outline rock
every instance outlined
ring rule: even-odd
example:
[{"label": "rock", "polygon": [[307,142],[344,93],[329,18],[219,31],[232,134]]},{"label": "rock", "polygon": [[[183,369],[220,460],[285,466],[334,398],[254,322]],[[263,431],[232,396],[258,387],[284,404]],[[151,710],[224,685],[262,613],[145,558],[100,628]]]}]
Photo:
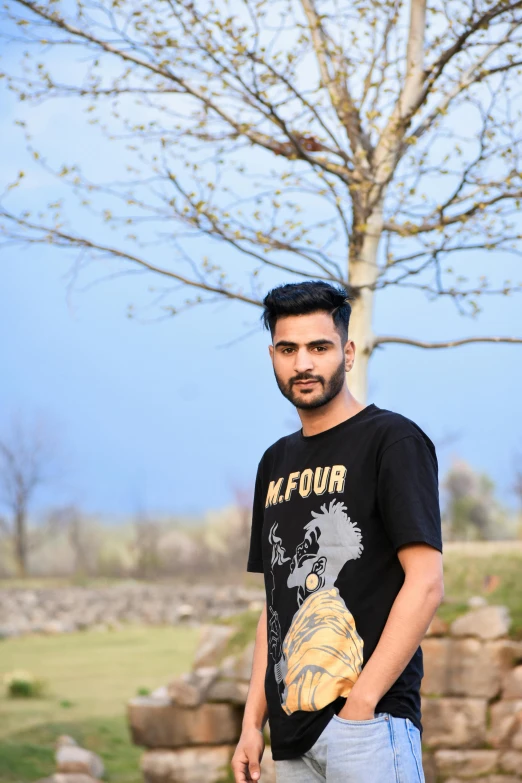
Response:
[{"label": "rock", "polygon": [[421,685],[421,692],[426,695],[466,696],[492,698],[499,693],[505,668],[502,658],[493,642],[481,642],[475,638],[450,638],[426,638],[422,644],[424,664],[424,675]]},{"label": "rock", "polygon": [[512,773],[522,773],[522,752],[516,751],[506,751],[500,755],[500,767],[503,772]]},{"label": "rock", "polygon": [[38,780],[36,783],[101,783],[103,782],[88,775],[79,773],[56,773],[50,777]]},{"label": "rock", "polygon": [[127,712],[133,743],[150,748],[178,749],[184,746],[209,744],[218,745],[237,743],[241,733],[243,710],[239,707],[230,704],[212,703],[205,703],[197,707],[183,707],[168,700],[156,699],[148,697],[134,697],[128,704]]},{"label": "rock", "polygon": [[450,626],[450,633],[454,636],[473,636],[485,639],[495,639],[504,636],[508,634],[511,622],[509,612],[506,606],[488,606],[481,608],[475,609],[456,619]]},{"label": "rock", "polygon": [[506,673],[503,681],[502,696],[503,699],[522,699],[522,666],[518,666]]},{"label": "rock", "polygon": [[7,639],[17,635],[17,629],[12,626],[1,626],[0,629],[0,640],[5,639]]},{"label": "rock", "polygon": [[502,748],[511,747],[515,749],[522,749],[522,700],[501,700],[491,705],[490,710],[490,726],[487,733],[487,740],[494,748]]},{"label": "rock", "polygon": [[100,588],[70,586],[63,588],[40,588],[33,590],[22,588],[6,588],[0,591],[0,639],[31,633],[61,634],[91,628],[114,631],[128,623],[139,624],[163,624],[170,625],[181,622],[193,625],[233,615],[257,605],[262,609],[265,597],[263,588],[236,588],[232,586],[217,590],[215,584],[194,583],[190,585],[190,591],[183,585],[142,584],[127,580],[123,583]]},{"label": "rock", "polygon": [[522,664],[522,641],[518,641],[509,639],[499,639],[494,641],[488,642],[503,670],[503,671],[507,671],[517,664]]},{"label": "rock", "polygon": [[194,707],[206,701],[208,689],[218,676],[218,668],[209,666],[207,667],[201,667],[188,673],[184,673],[170,682],[167,687],[168,696],[172,702],[187,707]]},{"label": "rock", "polygon": [[91,751],[78,746],[75,740],[71,736],[63,735],[57,739],[55,757],[58,773],[81,773],[96,778],[101,778],[104,774],[104,766],[100,757]]},{"label": "rock", "polygon": [[[426,632],[426,637],[438,636],[442,636],[448,633],[449,627],[447,623],[441,619],[438,615],[434,615],[430,624]],[[424,643],[421,645],[424,646]]]},{"label": "rock", "polygon": [[234,655],[228,656],[223,660],[219,669],[219,677],[223,679],[234,679],[241,680],[245,682],[250,682],[252,670],[255,641],[251,641],[239,655]]},{"label": "rock", "polygon": [[456,748],[462,747],[473,748],[480,746],[486,739],[486,707],[487,703],[485,699],[452,697],[432,699],[423,697],[421,701],[422,717],[424,730],[423,741],[428,747],[439,748],[437,747]]},{"label": "rock", "polygon": [[448,678],[447,671],[450,654],[450,640],[446,638],[425,638],[422,643],[423,662],[424,674],[421,684],[421,693],[425,695],[442,695],[446,694],[448,687]]},{"label": "rock", "polygon": [[474,609],[482,607],[487,606],[487,600],[482,596],[475,595],[469,598],[467,603],[470,608]]},{"label": "rock", "polygon": [[210,686],[206,697],[209,702],[229,702],[245,706],[249,688],[249,683],[231,680],[218,679]]},{"label": "rock", "polygon": [[155,699],[168,700],[170,699],[167,686],[160,686],[153,690],[150,694],[151,697]]},{"label": "rock", "polygon": [[214,666],[223,652],[230,638],[237,630],[235,626],[213,625],[208,624],[201,627],[198,647],[195,654],[193,662],[193,669],[210,666]]},{"label": "rock", "polygon": [[47,635],[52,635],[61,634],[65,632],[64,624],[60,622],[55,620],[56,621],[50,621],[44,624],[41,628],[41,632]]},{"label": "rock", "polygon": [[496,771],[499,758],[499,751],[495,750],[454,750],[442,749],[436,751],[434,755],[436,770],[439,775],[458,775],[464,778],[474,778],[478,776]]},{"label": "rock", "polygon": [[183,620],[192,618],[194,614],[194,607],[191,605],[186,603],[179,606],[177,612],[177,619],[182,621]]},{"label": "rock", "polygon": [[143,754],[140,764],[142,774],[145,783],[219,783],[227,778],[227,770],[235,749],[234,745],[227,744],[213,747],[195,747],[176,750],[150,750]]},{"label": "rock", "polygon": [[480,783],[520,783],[521,778],[517,776],[513,776],[499,775],[494,774],[480,779]]},{"label": "rock", "polygon": [[[521,778],[517,777],[493,774],[478,778],[478,783],[520,783]],[[452,777],[445,779],[444,783],[465,783],[469,778],[466,779],[462,777],[456,778]]]},{"label": "rock", "polygon": [[245,682],[250,682],[252,673],[253,658],[255,643],[255,641],[251,641],[244,649],[239,656],[237,666],[237,678]]},{"label": "rock", "polygon": [[[143,754],[140,765],[145,783],[218,783],[230,779],[231,771],[230,764],[236,745],[224,745],[213,747],[195,747],[176,750],[149,750]],[[276,783],[275,766],[269,746],[266,746],[261,763],[261,783]]]},{"label": "rock", "polygon": [[425,777],[425,783],[437,783],[437,775],[434,758],[433,754],[429,753],[427,750],[423,749],[422,758],[422,764]]}]

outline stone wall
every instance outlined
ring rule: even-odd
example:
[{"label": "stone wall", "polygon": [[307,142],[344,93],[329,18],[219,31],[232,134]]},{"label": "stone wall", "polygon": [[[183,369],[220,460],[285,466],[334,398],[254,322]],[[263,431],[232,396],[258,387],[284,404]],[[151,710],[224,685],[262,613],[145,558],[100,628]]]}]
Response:
[{"label": "stone wall", "polygon": [[422,644],[425,674],[422,683],[422,701],[424,761],[427,781],[446,781],[456,783],[472,778],[491,783],[513,783],[522,779],[522,642],[508,638],[509,614],[503,606],[484,606],[458,618],[448,628],[438,620],[434,621]]},{"label": "stone wall", "polygon": [[[513,783],[522,781],[522,643],[509,638],[509,614],[503,606],[481,606],[456,619],[449,628],[436,616],[422,644],[425,673],[422,684],[423,754],[426,783],[463,783],[471,779],[489,783]],[[128,718],[133,741],[146,749],[140,762],[145,783],[222,783],[233,780],[229,763],[240,735],[242,715],[251,673],[253,642],[240,655],[222,658],[222,653],[233,628],[205,625],[192,670],[146,697],[133,698],[128,705]],[[262,783],[275,783],[274,766],[270,751],[269,724],[264,730],[267,743],[262,763]]]},{"label": "stone wall", "polygon": [[129,581],[121,584],[104,587],[84,587],[76,586],[28,589],[22,588],[5,588],[0,591],[0,639],[32,633],[60,634],[93,628],[102,629],[116,629],[125,624],[175,625],[181,623],[198,624],[214,619],[226,618],[249,609],[261,611],[265,595],[263,589],[230,585],[218,586],[211,584],[149,584]]}]

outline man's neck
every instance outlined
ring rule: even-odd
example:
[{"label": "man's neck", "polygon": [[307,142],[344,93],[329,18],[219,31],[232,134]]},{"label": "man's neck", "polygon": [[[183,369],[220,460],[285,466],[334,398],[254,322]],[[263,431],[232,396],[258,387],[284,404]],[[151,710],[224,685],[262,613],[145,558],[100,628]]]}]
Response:
[{"label": "man's neck", "polygon": [[302,425],[303,433],[305,437],[314,435],[335,426],[361,411],[367,406],[361,403],[354,398],[346,386],[346,391],[341,393],[327,404],[319,408],[310,410],[298,409]]}]

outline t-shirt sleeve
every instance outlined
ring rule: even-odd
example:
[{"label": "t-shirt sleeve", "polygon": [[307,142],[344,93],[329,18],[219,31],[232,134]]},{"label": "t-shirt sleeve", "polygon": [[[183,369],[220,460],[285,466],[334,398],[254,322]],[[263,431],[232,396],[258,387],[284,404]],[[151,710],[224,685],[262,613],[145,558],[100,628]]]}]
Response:
[{"label": "t-shirt sleeve", "polygon": [[249,572],[263,572],[262,549],[262,532],[264,508],[262,460],[258,464],[255,486],[252,513],[252,518],[249,551],[246,570]]},{"label": "t-shirt sleeve", "polygon": [[408,435],[396,441],[384,449],[378,466],[377,483],[378,505],[385,529],[396,551],[402,546],[409,543],[427,543],[442,553],[442,540],[438,476],[438,464],[434,445],[430,448],[422,436]]}]

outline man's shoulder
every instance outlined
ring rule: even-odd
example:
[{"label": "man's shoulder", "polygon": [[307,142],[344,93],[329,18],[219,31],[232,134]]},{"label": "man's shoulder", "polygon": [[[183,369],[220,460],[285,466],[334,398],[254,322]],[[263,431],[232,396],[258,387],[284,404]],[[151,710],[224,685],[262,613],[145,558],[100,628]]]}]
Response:
[{"label": "man's shoulder", "polygon": [[435,445],[424,429],[415,421],[409,417],[398,412],[383,408],[377,408],[375,415],[373,418],[379,447],[383,450],[406,437],[414,437],[422,439],[426,444],[432,453],[435,455]]},{"label": "man's shoulder", "polygon": [[[371,414],[364,419],[368,429],[366,431],[376,444],[380,453],[390,446],[404,438],[413,436],[422,439],[435,457],[435,447],[431,439],[422,427],[416,422],[404,414],[374,405],[373,404]],[[278,439],[265,450],[259,464],[269,464],[286,450],[290,451],[299,444],[300,429]]]},{"label": "man's shoulder", "polygon": [[267,448],[264,452],[260,460],[260,463],[264,464],[268,461],[272,460],[280,451],[285,449],[288,446],[292,444],[293,440],[298,433],[292,433],[281,437],[269,446]]}]

